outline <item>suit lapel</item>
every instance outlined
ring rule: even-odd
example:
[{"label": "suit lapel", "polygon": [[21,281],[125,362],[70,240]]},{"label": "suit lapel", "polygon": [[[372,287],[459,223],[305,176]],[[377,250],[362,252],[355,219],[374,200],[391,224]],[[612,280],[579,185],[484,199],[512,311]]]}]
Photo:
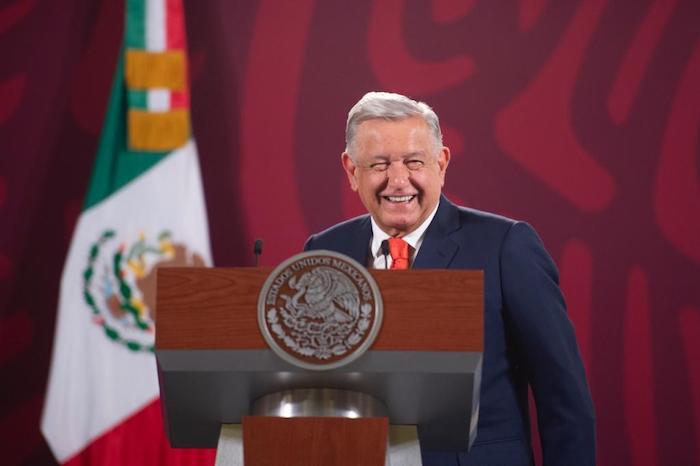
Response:
[{"label": "suit lapel", "polygon": [[344,253],[366,267],[369,255],[370,240],[372,232],[370,218],[368,215],[361,219],[357,226],[352,238],[347,243],[347,249]]},{"label": "suit lapel", "polygon": [[414,261],[413,268],[430,268],[439,269],[448,268],[452,260],[459,249],[459,245],[452,240],[449,235],[460,228],[459,213],[457,207],[450,202],[443,196],[441,196],[439,206],[435,216],[427,230],[422,244]]}]

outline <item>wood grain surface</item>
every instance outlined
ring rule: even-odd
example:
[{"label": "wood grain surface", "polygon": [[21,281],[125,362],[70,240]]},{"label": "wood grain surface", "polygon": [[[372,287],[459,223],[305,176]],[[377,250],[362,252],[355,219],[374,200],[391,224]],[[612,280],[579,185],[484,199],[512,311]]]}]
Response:
[{"label": "wood grain surface", "polygon": [[244,463],[248,466],[329,466],[384,466],[388,434],[388,419],[384,417],[355,419],[328,417],[310,417],[288,418],[253,416],[243,417]]},{"label": "wood grain surface", "polygon": [[[272,268],[163,268],[158,270],[157,287],[157,317],[156,348],[161,349],[265,349],[267,346],[260,332],[257,317],[257,301],[260,290]],[[428,351],[483,351],[483,275],[482,271],[414,270],[398,271],[370,270],[380,288],[384,305],[384,318],[380,332],[371,350]]]}]

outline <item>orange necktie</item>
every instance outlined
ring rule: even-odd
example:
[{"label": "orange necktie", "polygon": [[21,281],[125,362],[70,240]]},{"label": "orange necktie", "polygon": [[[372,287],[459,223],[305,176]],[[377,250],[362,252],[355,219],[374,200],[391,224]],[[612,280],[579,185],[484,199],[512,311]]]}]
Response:
[{"label": "orange necktie", "polygon": [[391,269],[409,269],[409,244],[401,238],[389,238],[389,248],[392,261]]}]

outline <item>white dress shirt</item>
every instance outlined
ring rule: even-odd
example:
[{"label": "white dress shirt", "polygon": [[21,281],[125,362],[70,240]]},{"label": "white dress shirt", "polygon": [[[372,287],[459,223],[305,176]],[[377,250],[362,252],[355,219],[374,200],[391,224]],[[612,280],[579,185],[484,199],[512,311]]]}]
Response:
[{"label": "white dress shirt", "polygon": [[[370,243],[370,252],[372,256],[368,266],[377,269],[391,268],[392,263],[392,259],[390,255],[384,256],[381,250],[381,243],[391,237],[379,227],[374,218],[371,216],[372,236]],[[409,253],[410,265],[411,267],[425,236],[425,232],[430,224],[436,213],[439,205],[439,202],[430,214],[418,228],[401,238],[409,244],[410,248]]]}]

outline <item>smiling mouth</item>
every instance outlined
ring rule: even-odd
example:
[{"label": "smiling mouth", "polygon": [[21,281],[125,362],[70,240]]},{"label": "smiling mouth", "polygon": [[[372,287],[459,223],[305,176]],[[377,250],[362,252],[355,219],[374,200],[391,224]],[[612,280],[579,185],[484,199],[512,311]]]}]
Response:
[{"label": "smiling mouth", "polygon": [[412,201],[416,196],[415,193],[414,195],[392,196],[381,196],[382,198],[383,199],[389,202],[398,204],[401,203],[407,203]]}]

